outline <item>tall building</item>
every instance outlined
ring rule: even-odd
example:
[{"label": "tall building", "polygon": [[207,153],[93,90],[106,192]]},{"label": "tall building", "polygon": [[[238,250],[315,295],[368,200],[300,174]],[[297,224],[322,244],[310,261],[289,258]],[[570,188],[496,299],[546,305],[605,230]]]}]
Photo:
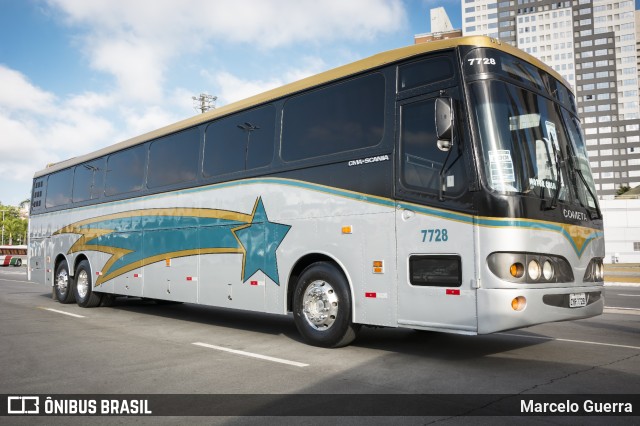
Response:
[{"label": "tall building", "polygon": [[638,13],[632,0],[462,0],[462,22],[464,35],[488,35],[515,46],[537,57],[558,71],[573,86],[585,132],[591,165],[601,198],[613,198],[621,186],[640,186],[640,101],[639,92],[640,70],[640,38],[638,31]]},{"label": "tall building", "polygon": [[442,7],[438,7],[430,10],[431,33],[418,34],[414,36],[414,44],[424,43],[432,41],[459,37],[462,36],[462,29],[454,29],[448,16],[444,8]]}]

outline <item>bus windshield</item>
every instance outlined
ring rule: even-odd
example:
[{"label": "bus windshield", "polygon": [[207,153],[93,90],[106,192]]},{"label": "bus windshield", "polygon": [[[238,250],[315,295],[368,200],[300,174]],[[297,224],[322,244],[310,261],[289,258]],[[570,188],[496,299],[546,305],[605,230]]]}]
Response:
[{"label": "bus windshield", "polygon": [[486,80],[470,83],[470,93],[476,130],[480,138],[484,167],[485,182],[490,189],[499,193],[517,193],[540,198],[551,208],[557,201],[580,205],[588,209],[598,210],[594,184],[578,119],[557,103],[533,92],[502,81]]}]

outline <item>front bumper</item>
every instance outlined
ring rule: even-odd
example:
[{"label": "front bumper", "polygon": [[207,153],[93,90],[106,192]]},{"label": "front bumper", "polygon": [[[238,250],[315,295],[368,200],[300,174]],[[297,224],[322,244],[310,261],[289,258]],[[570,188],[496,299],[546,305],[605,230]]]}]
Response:
[{"label": "front bumper", "polygon": [[[480,288],[477,292],[478,320],[478,334],[486,334],[549,322],[580,319],[596,316],[602,314],[604,305],[604,289],[603,285],[578,287],[548,288],[486,289]],[[568,302],[570,293],[583,293],[588,294],[587,307],[570,308]],[[526,307],[520,311],[514,310],[511,305],[512,300],[519,296],[526,297]]]}]

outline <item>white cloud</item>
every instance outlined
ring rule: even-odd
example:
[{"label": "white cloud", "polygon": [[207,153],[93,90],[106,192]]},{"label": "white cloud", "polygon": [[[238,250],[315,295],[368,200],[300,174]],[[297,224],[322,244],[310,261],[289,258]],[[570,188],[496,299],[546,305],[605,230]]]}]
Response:
[{"label": "white cloud", "polygon": [[265,80],[257,79],[244,79],[233,74],[227,71],[223,71],[212,74],[205,70],[200,72],[216,89],[216,93],[218,97],[218,105],[220,106],[244,99],[249,97],[283,85],[295,81],[305,78],[318,73],[326,68],[326,64],[321,58],[311,57],[305,57],[300,60],[302,67],[298,68],[289,68],[283,73],[281,78],[273,78]]},{"label": "white cloud", "polygon": [[213,81],[219,88],[217,92],[218,94],[219,105],[222,105],[234,102],[282,85],[282,80],[276,79],[267,81],[257,80],[244,80],[228,72],[224,71],[212,76]]},{"label": "white cloud", "polygon": [[177,117],[161,107],[155,106],[151,106],[139,110],[128,108],[123,108],[122,115],[126,126],[128,136],[119,138],[122,140],[160,128],[177,121],[182,117]]},{"label": "white cloud", "polygon": [[[167,83],[181,67],[196,70],[201,66],[200,54],[215,55],[218,51],[231,48],[262,54],[281,47],[301,46],[333,51],[334,57],[352,41],[373,43],[376,37],[403,29],[408,18],[401,0],[214,0],[46,0],[50,19],[61,19],[72,32],[66,34],[85,56],[90,67],[114,79],[105,93],[81,89],[71,94],[55,94],[34,84],[19,71],[0,65],[0,186],[0,200],[6,203],[9,190],[17,203],[29,195],[31,175],[49,163],[84,154],[125,139],[166,125],[193,114],[190,96],[198,94],[188,85],[214,87],[220,106],[313,74],[327,68],[325,61],[317,57],[302,54],[291,67],[284,60],[270,65],[277,75],[262,73],[257,78],[230,65],[217,72],[193,72],[193,81],[181,81],[178,86]],[[213,63],[228,63],[230,58],[217,58]],[[100,80],[100,87],[109,86]]]},{"label": "white cloud", "polygon": [[401,0],[280,0],[276,1],[254,0],[157,0],[153,1],[109,0],[47,0],[50,5],[63,13],[66,23],[85,32],[80,38],[92,67],[116,77],[121,97],[136,100],[159,100],[162,94],[165,75],[171,63],[181,57],[199,52],[205,47],[213,47],[236,43],[267,49],[302,43],[320,44],[342,39],[362,41],[372,41],[377,35],[402,29],[407,19]]},{"label": "white cloud", "polygon": [[146,40],[130,36],[124,38],[101,38],[92,43],[90,49],[91,64],[96,69],[107,72],[115,77],[118,84],[119,96],[127,100],[151,102],[162,100],[163,75],[169,55],[162,46],[150,40]]},{"label": "white cloud", "polygon": [[2,83],[2,90],[0,90],[0,109],[6,109],[39,114],[51,111],[55,97],[53,94],[43,90],[33,85],[20,73],[4,66],[0,65],[0,80]]},{"label": "white cloud", "polygon": [[99,111],[110,106],[112,101],[109,97],[93,93],[87,93],[70,97],[64,100],[34,85],[22,73],[0,65],[0,80],[4,89],[0,92],[0,187],[2,194],[0,201],[6,202],[11,201],[6,199],[8,193],[15,193],[13,203],[19,202],[27,197],[30,191],[30,182],[34,172],[43,168],[49,163],[80,155],[113,142],[114,132],[113,126],[109,120],[99,115]]}]

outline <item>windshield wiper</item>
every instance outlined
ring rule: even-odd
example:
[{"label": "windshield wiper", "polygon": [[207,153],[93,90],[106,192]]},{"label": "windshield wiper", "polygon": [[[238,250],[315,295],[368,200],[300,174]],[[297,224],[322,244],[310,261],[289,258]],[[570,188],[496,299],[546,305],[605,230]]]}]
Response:
[{"label": "windshield wiper", "polygon": [[[573,161],[573,167],[575,172],[577,173],[594,203],[596,216],[594,217],[591,215],[592,211],[590,208],[586,207],[589,213],[591,219],[602,219],[602,214],[598,205],[597,198],[591,189],[589,184],[588,184],[576,158],[574,156]],[[578,199],[580,198],[578,195]]]},{"label": "windshield wiper", "polygon": [[[547,205],[547,200],[543,198],[543,204],[542,206],[543,210],[552,210],[556,208],[561,188],[561,165],[563,162],[561,161],[559,152],[554,143],[553,142],[549,144],[553,147],[552,148],[556,165],[556,172],[555,191],[553,196],[549,205]],[[547,138],[543,138],[543,139],[547,145],[549,142]],[[545,187],[543,188],[542,193],[544,198]]]}]

